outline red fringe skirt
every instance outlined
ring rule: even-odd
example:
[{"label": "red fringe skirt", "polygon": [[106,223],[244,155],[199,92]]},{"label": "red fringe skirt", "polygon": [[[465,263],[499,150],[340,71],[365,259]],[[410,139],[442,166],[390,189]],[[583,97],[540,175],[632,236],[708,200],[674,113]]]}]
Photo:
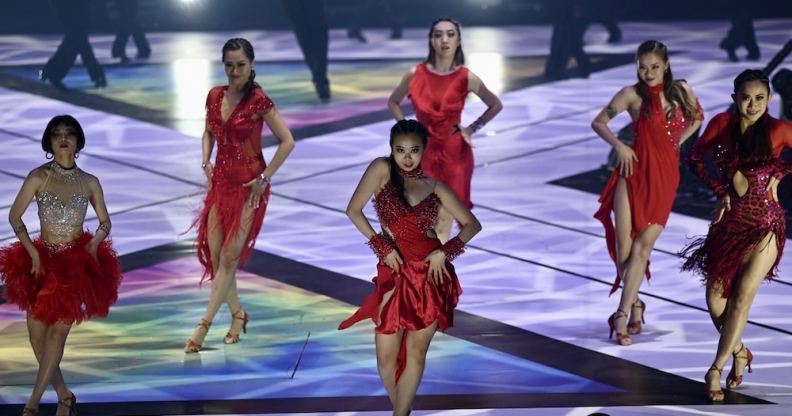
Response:
[{"label": "red fringe skirt", "polygon": [[732,196],[732,207],[717,223],[711,224],[707,236],[696,238],[679,253],[687,259],[681,269],[699,273],[706,285],[715,285],[721,288],[721,297],[726,298],[730,297],[734,281],[742,271],[748,257],[762,242],[769,232],[775,234],[778,253],[775,262],[765,278],[770,281],[777,276],[777,267],[781,259],[786,238],[784,209],[776,202],[771,201],[765,206],[758,210],[756,204],[746,198],[736,198]]},{"label": "red fringe skirt", "polygon": [[116,302],[119,286],[122,278],[120,264],[110,241],[106,240],[99,245],[96,260],[84,249],[93,236],[91,233],[85,232],[70,243],[55,246],[46,244],[39,238],[33,242],[39,253],[43,275],[38,278],[31,274],[32,262],[29,254],[19,241],[0,249],[0,279],[5,285],[4,296],[7,301],[26,311],[38,320],[48,325],[60,322],[67,324],[78,324],[84,320],[95,317],[104,317],[108,315],[110,306]]}]

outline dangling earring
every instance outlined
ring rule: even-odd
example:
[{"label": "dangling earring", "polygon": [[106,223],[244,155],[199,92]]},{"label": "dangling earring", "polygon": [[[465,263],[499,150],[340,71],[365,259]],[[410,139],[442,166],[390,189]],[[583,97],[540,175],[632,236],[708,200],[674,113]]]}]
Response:
[{"label": "dangling earring", "polygon": [[79,154],[81,153],[77,152],[76,152],[74,156],[74,159],[78,159],[79,158]]},{"label": "dangling earring", "polygon": [[45,158],[48,160],[53,159],[54,156],[55,155],[49,152],[46,152],[45,154]]}]

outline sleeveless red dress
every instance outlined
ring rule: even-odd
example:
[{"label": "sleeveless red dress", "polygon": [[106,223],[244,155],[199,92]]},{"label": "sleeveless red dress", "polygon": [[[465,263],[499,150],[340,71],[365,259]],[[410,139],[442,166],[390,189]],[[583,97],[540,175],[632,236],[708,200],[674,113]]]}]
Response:
[{"label": "sleeveless red dress", "polygon": [[[633,174],[626,181],[632,223],[631,238],[635,239],[645,227],[655,224],[665,227],[673,205],[680,179],[679,166],[679,146],[682,132],[690,124],[678,106],[667,118],[663,109],[660,95],[663,91],[663,83],[654,87],[648,87],[649,100],[642,102],[638,119],[633,124],[634,144],[633,148],[638,160],[633,162]],[[611,217],[616,186],[619,176],[618,170],[614,168],[599,198],[601,206],[594,216],[604,225],[608,252],[613,261],[617,262],[615,229]],[[621,278],[617,268],[617,274],[610,293],[614,293],[620,286]],[[696,118],[703,121],[703,111],[697,102]],[[648,280],[651,276],[648,263],[645,273]]]},{"label": "sleeveless red dress", "polygon": [[[404,369],[406,357],[405,343],[406,331],[416,331],[427,327],[437,320],[439,330],[443,331],[453,325],[453,313],[462,290],[452,264],[447,261],[446,266],[450,276],[439,285],[428,277],[429,265],[424,259],[431,252],[441,247],[440,240],[427,236],[427,232],[432,231],[435,225],[440,202],[436,194],[432,193],[415,206],[409,206],[400,199],[394,186],[389,181],[374,199],[374,206],[381,224],[390,232],[404,263],[399,272],[393,270],[382,262],[377,265],[377,275],[374,279],[375,289],[364,301],[362,305],[352,316],[341,323],[338,329],[345,329],[362,320],[371,319],[376,325],[375,333],[392,334],[404,329],[398,361],[396,381]],[[393,294],[378,315],[379,307],[386,293],[392,290]]]},{"label": "sleeveless red dress", "polygon": [[[198,225],[198,233],[196,242],[199,261],[205,269],[201,281],[214,278],[214,273],[208,239],[208,221],[210,211],[214,209],[224,237],[223,248],[235,239],[241,227],[241,216],[250,191],[244,184],[257,177],[266,167],[261,148],[261,137],[263,125],[262,115],[274,108],[274,103],[259,87],[255,87],[235,108],[224,124],[221,117],[221,103],[228,86],[218,86],[211,89],[206,100],[206,117],[208,127],[217,144],[217,151],[210,187],[204,200],[203,208],[195,221]],[[242,267],[250,255],[263,222],[270,191],[269,186],[265,191],[260,207],[254,212],[252,222],[239,259],[238,267]]]},{"label": "sleeveless red dress", "polygon": [[[777,276],[777,267],[782,257],[786,235],[786,218],[783,206],[767,191],[767,185],[772,176],[780,179],[792,171],[792,165],[782,161],[779,156],[784,148],[792,147],[792,124],[764,115],[770,128],[770,139],[774,157],[767,161],[750,162],[741,160],[732,145],[732,133],[738,126],[740,116],[735,113],[721,113],[714,117],[688,154],[687,162],[691,170],[720,197],[729,196],[731,209],[717,222],[711,224],[707,236],[696,238],[679,253],[687,258],[682,270],[692,270],[698,272],[706,284],[714,284],[721,289],[721,296],[726,299],[731,295],[733,283],[742,270],[745,259],[764,239],[771,232],[775,234],[778,254],[766,277],[768,281]],[[733,178],[739,172],[744,175],[749,185],[745,195],[739,196],[733,185]],[[718,173],[717,177],[713,177],[708,170],[704,160],[709,153],[714,153]]]},{"label": "sleeveless red dress", "polygon": [[424,170],[428,175],[451,188],[459,200],[469,208],[473,207],[471,200],[471,183],[474,166],[473,150],[464,140],[462,134],[454,129],[461,123],[461,115],[468,92],[468,76],[469,70],[464,66],[449,74],[439,75],[431,72],[425,63],[416,66],[414,75],[409,85],[408,95],[415,109],[416,117],[429,131],[429,139],[421,163]]}]

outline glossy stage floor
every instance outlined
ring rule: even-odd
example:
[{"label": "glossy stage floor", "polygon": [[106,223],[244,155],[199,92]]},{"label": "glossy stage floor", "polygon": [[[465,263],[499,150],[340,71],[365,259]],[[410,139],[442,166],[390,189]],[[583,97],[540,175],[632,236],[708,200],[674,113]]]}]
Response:
[{"label": "glossy stage floor", "polygon": [[[88,139],[79,166],[101,178],[113,220],[113,241],[122,255],[125,274],[119,301],[108,318],[85,323],[71,331],[62,368],[78,397],[80,415],[287,414],[338,415],[387,415],[389,406],[376,372],[371,323],[341,333],[335,328],[371,288],[374,265],[372,254],[344,214],[345,205],[368,161],[387,153],[387,131],[392,122],[385,110],[385,99],[404,71],[423,58],[426,50],[425,29],[407,29],[402,40],[389,40],[387,30],[369,30],[367,45],[346,39],[342,31],[331,32],[330,55],[333,102],[318,102],[293,37],[289,32],[200,33],[152,33],[153,57],[121,66],[110,59],[111,36],[92,36],[92,42],[107,71],[108,88],[95,90],[82,67],[75,67],[65,81],[71,91],[64,92],[36,81],[36,71],[56,48],[60,37],[1,36],[0,50],[0,218],[4,218],[26,172],[44,161],[38,142],[46,121],[54,114],[72,113],[85,125]],[[586,43],[597,70],[590,78],[548,82],[541,76],[550,36],[550,27],[466,28],[464,42],[469,64],[504,101],[504,112],[475,136],[476,168],[473,185],[475,212],[485,228],[457,263],[464,290],[454,329],[435,337],[413,415],[422,415],[708,415],[787,415],[792,404],[792,277],[792,256],[783,257],[779,282],[760,286],[744,337],[756,358],[741,390],[727,392],[725,404],[708,404],[702,379],[716,348],[717,336],[707,314],[699,278],[679,271],[678,251],[688,237],[707,232],[707,219],[674,212],[652,255],[653,280],[641,290],[648,307],[646,329],[629,348],[608,341],[606,320],[618,300],[607,296],[614,272],[599,224],[592,217],[608,146],[589,129],[590,120],[618,89],[636,79],[632,54],[639,41],[656,37],[670,46],[675,77],[688,79],[710,118],[728,105],[732,78],[742,69],[764,63],[728,63],[716,44],[727,22],[623,23],[624,42],[610,46],[601,27],[590,28]],[[238,275],[242,301],[253,319],[239,344],[228,347],[220,342],[231,319],[225,307],[219,314],[200,354],[183,355],[182,347],[205,307],[209,287],[198,288],[199,270],[188,229],[205,189],[199,162],[205,91],[224,80],[218,52],[225,38],[247,36],[258,50],[258,77],[299,139],[296,149],[273,181],[273,197],[252,259]],[[0,306],[0,415],[18,415],[34,380],[34,358],[27,343],[24,315],[8,304]],[[792,21],[756,21],[757,34],[764,56],[770,58],[792,35]],[[462,119],[469,124],[482,110],[482,103],[471,98]],[[8,223],[1,221],[0,242],[7,244],[15,240]],[[33,231],[37,223],[34,205],[24,217]],[[53,412],[54,394],[46,393],[44,412]],[[270,138],[264,156],[274,153]],[[613,125],[627,124],[623,114]]]}]

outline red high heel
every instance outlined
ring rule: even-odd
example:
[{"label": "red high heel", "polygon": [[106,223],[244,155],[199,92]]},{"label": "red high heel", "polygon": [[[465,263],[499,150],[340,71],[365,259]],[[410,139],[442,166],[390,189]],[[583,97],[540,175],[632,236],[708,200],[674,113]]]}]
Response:
[{"label": "red high heel", "polygon": [[[751,351],[742,344],[740,350],[732,354],[734,359],[732,367],[729,374],[728,374],[726,383],[728,388],[731,389],[737,388],[743,381],[743,374],[736,375],[736,359],[745,359],[747,362],[745,367],[747,367],[749,373],[753,373],[752,372],[751,364],[753,359],[753,355]],[[746,354],[743,356],[738,355],[745,350]]]},{"label": "red high heel", "polygon": [[[202,343],[197,343],[191,338],[189,338],[186,343],[184,348],[184,352],[188,354],[192,353],[196,353],[200,351],[202,347]],[[212,323],[203,319],[202,319],[200,323],[197,326],[197,328],[204,328],[205,332],[204,333],[204,338]]]},{"label": "red high heel", "polygon": [[[645,318],[644,316],[646,308],[646,304],[641,300],[639,299],[631,305],[631,316],[627,326],[627,333],[631,335],[636,335],[641,333],[642,329],[642,324],[645,324]],[[639,314],[635,312],[638,310],[640,314],[640,319],[636,320],[634,318]]]},{"label": "red high heel", "polygon": [[[609,339],[613,339],[613,334],[616,330],[615,321],[622,318],[627,319],[627,315],[623,310],[618,310],[608,318],[608,324],[610,328],[610,332]],[[627,334],[623,334],[616,331],[616,340],[618,344],[624,346],[628,346],[632,344],[631,337]]]},{"label": "red high heel", "polygon": [[[249,320],[249,316],[243,309],[232,315],[232,323],[231,327],[227,333],[224,338],[224,344],[234,344],[240,342],[239,329],[237,329],[236,333],[232,332],[234,330],[234,326],[237,320],[242,321],[241,329],[243,333],[247,333],[246,327]],[[240,311],[244,314],[240,317],[238,316]]]},{"label": "red high heel", "polygon": [[76,402],[76,397],[73,392],[70,392],[70,397],[64,399],[60,399],[57,403],[58,407],[63,406],[67,408],[69,412],[69,416],[76,416],[77,414],[76,406],[77,400]]},{"label": "red high heel", "polygon": [[717,390],[711,390],[707,389],[707,394],[710,401],[715,402],[719,402],[724,400],[725,396],[724,392],[720,387],[720,377],[722,374],[722,370],[714,365],[712,365],[709,369],[705,375],[705,383],[707,383],[707,375],[714,371],[718,373],[718,382],[719,386]]}]

